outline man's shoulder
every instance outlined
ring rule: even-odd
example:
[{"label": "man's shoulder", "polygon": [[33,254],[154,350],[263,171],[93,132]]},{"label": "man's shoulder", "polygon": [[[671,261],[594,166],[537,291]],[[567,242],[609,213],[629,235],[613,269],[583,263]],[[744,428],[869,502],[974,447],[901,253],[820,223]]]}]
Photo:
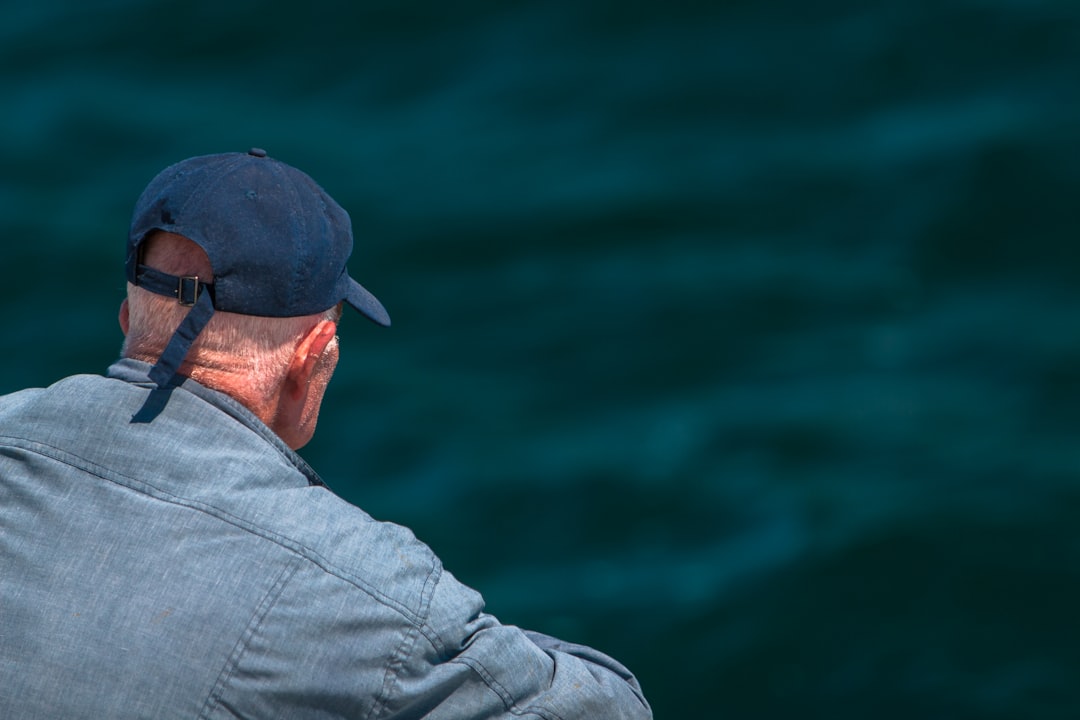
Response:
[{"label": "man's shoulder", "polygon": [[443,572],[438,556],[407,527],[377,519],[323,485],[311,483],[307,464],[244,419],[181,388],[175,390],[164,411],[145,424],[136,419],[152,390],[123,380],[93,375],[68,376],[47,388],[25,390],[0,398],[0,444],[17,445],[34,452],[43,452],[69,468],[58,472],[94,474],[117,492],[135,493],[154,500],[144,506],[149,513],[157,503],[191,508],[203,514],[210,525],[201,525],[206,532],[243,530],[253,541],[269,544],[298,557],[308,570],[350,585],[415,622],[422,613],[422,600]]},{"label": "man's shoulder", "polygon": [[414,622],[422,620],[422,602],[430,593],[430,586],[439,580],[443,570],[440,560],[430,548],[416,537],[412,530],[399,524],[375,519],[364,510],[339,497],[325,487],[312,487],[302,492],[298,504],[289,504],[269,523],[263,523],[260,530],[269,534],[305,559],[314,571],[328,574],[354,586],[379,602],[400,612]]},{"label": "man's shoulder", "polygon": [[19,438],[31,441],[44,437],[55,437],[58,433],[63,435],[63,428],[82,429],[95,419],[91,415],[106,413],[110,410],[110,403],[102,401],[111,393],[106,388],[115,383],[104,376],[87,374],[65,377],[46,387],[33,387],[19,390],[0,396],[0,436],[7,438]]},{"label": "man's shoulder", "polygon": [[78,395],[85,388],[90,386],[96,382],[106,380],[105,376],[80,374],[65,377],[46,387],[30,387],[16,390],[0,395],[0,412],[14,412],[29,406],[35,401],[47,400],[54,396]]}]

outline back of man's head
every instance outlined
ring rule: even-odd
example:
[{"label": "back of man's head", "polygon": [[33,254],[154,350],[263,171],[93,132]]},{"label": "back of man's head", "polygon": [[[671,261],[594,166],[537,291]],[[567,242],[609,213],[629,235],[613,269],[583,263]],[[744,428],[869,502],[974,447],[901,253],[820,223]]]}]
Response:
[{"label": "back of man's head", "polygon": [[[156,360],[149,377],[160,387],[167,387],[189,362],[186,357],[217,312],[281,319],[319,315],[346,303],[380,325],[389,325],[391,320],[380,302],[349,275],[346,266],[354,245],[349,214],[307,174],[272,158],[258,148],[247,152],[192,157],[163,170],[151,181],[137,201],[129,233],[126,266],[128,283],[170,299],[185,308],[185,315]],[[203,361],[215,359],[207,354],[218,349],[203,342]],[[165,242],[165,249],[149,247]],[[235,355],[236,349],[220,348]]]},{"label": "back of man's head", "polygon": [[[181,370],[182,374],[204,382],[222,374],[246,378],[251,385],[271,391],[282,375],[292,351],[303,336],[322,319],[337,321],[341,315],[339,306],[324,313],[291,318],[271,318],[224,312],[215,313],[192,347]],[[187,313],[187,308],[170,299],[128,284],[129,326],[123,349],[124,356],[152,363],[156,362]],[[157,233],[146,241],[144,264],[174,275],[199,277],[207,282],[213,282],[213,274],[208,257],[195,243],[181,236],[167,233]]]}]

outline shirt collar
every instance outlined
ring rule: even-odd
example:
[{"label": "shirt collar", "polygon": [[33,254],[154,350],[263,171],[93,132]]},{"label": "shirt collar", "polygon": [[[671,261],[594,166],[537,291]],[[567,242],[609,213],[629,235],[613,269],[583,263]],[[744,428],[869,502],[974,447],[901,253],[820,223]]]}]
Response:
[{"label": "shirt collar", "polygon": [[[250,429],[261,437],[279,452],[305,476],[311,485],[326,486],[324,482],[307,462],[288,446],[260,419],[246,407],[228,395],[209,388],[189,378],[176,378],[180,380],[166,392],[179,390],[188,392],[220,410]],[[107,377],[145,387],[150,391],[158,387],[150,378],[151,364],[129,358],[120,358],[108,368]]]}]

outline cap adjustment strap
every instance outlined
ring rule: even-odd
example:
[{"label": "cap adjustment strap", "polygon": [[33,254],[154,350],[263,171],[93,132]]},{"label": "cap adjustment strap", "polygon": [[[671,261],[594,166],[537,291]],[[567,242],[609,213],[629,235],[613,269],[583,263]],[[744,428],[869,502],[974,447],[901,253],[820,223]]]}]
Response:
[{"label": "cap adjustment strap", "polygon": [[165,388],[176,375],[195,340],[207,324],[215,312],[209,292],[200,293],[193,306],[177,329],[163,352],[149,374],[149,378],[160,388]]},{"label": "cap adjustment strap", "polygon": [[163,296],[176,298],[182,306],[193,306],[204,292],[210,295],[212,302],[216,303],[213,283],[204,282],[197,276],[175,276],[144,265],[138,265],[135,285],[147,290]]},{"label": "cap adjustment strap", "polygon": [[187,276],[179,278],[176,294],[180,305],[189,307],[194,306],[201,292],[201,284],[198,276]]},{"label": "cap adjustment strap", "polygon": [[176,299],[179,304],[191,309],[180,324],[148,376],[159,388],[164,388],[173,380],[195,340],[208,323],[215,311],[214,284],[202,282],[197,276],[175,276],[144,265],[138,265],[135,285],[154,293]]}]

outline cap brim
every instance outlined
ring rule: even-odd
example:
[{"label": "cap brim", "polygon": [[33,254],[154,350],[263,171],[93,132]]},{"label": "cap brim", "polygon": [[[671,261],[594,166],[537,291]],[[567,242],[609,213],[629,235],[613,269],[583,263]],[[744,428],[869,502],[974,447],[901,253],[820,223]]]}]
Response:
[{"label": "cap brim", "polygon": [[391,324],[391,320],[385,308],[377,298],[358,283],[350,278],[350,285],[344,301],[375,323],[388,328]]}]

